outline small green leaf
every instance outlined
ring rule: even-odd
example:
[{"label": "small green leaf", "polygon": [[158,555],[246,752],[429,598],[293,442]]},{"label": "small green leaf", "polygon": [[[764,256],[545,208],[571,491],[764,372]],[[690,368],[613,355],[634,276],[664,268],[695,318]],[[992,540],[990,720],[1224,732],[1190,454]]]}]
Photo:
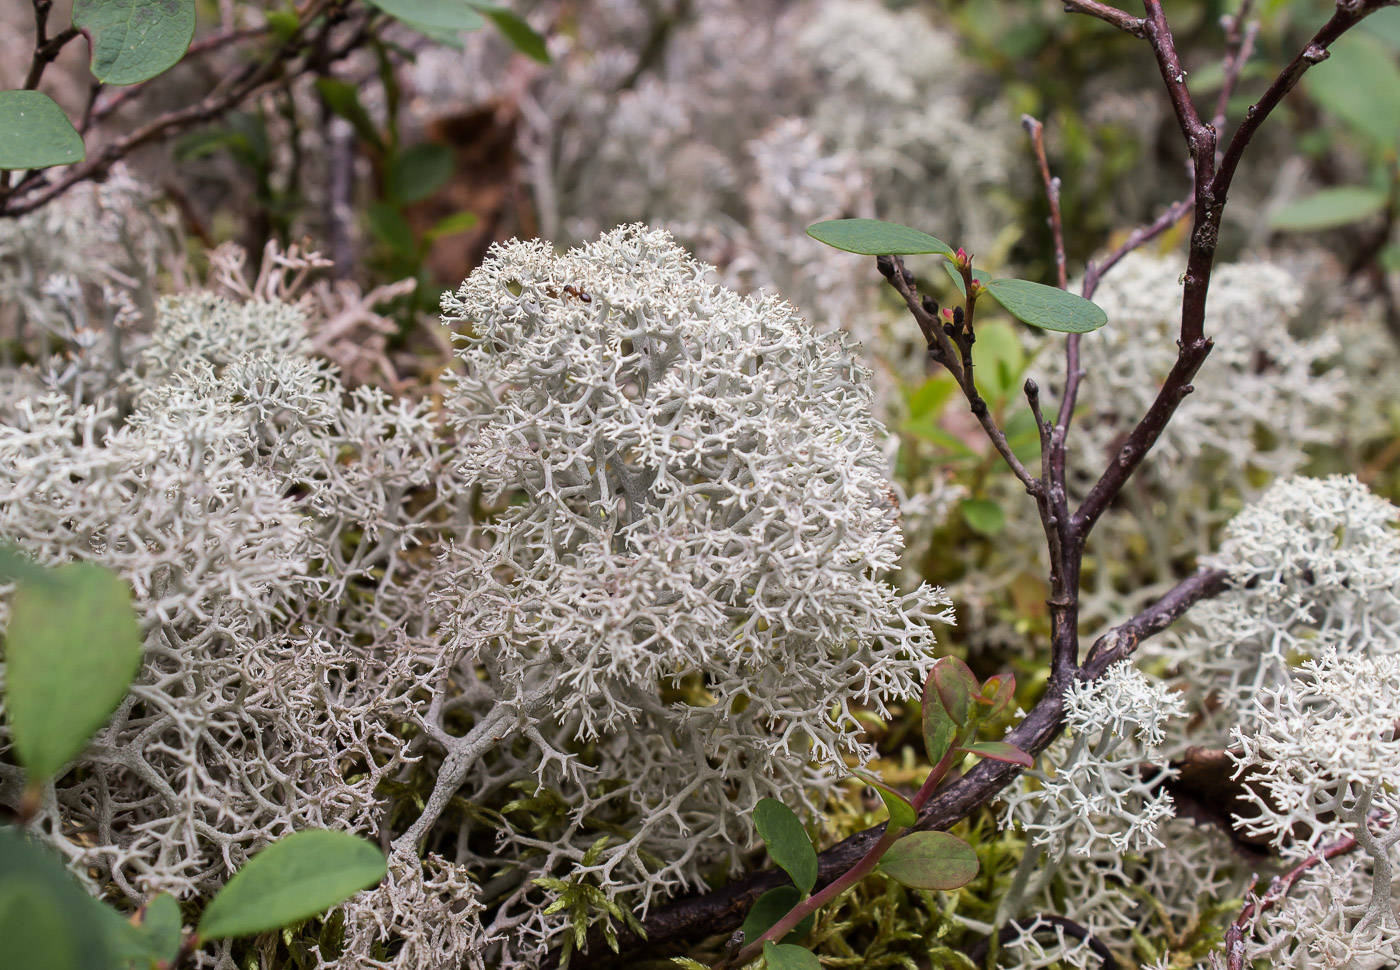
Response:
[{"label": "small green leaf", "polygon": [[1041,329],[1073,333],[1084,333],[1098,329],[1107,323],[1107,314],[1094,303],[1060,289],[1020,279],[997,279],[987,284],[986,290],[1005,309],[1021,321]]},{"label": "small green leaf", "polygon": [[1034,763],[1033,759],[1028,753],[1013,745],[1003,742],[989,742],[972,743],[961,750],[985,759],[996,760],[1016,764],[1026,768],[1032,767]]},{"label": "small green leaf", "polygon": [[204,910],[197,931],[201,941],[260,934],[319,914],[362,890],[377,884],[386,874],[386,860],[377,846],[345,832],[311,829],[295,833],[273,843],[252,857],[223,887]]},{"label": "small green leaf", "polygon": [[920,386],[907,395],[907,404],[911,420],[928,416],[938,416],[957,388],[956,382],[951,375],[940,374],[929,378]]},{"label": "small green leaf", "polygon": [[[956,286],[960,294],[966,297],[966,289],[961,272],[950,261],[943,264],[945,270]],[[975,268],[972,270],[973,278],[985,286],[993,278],[991,273]]]},{"label": "small green leaf", "polygon": [[1327,189],[1293,201],[1275,211],[1269,221],[1272,228],[1290,231],[1316,231],[1334,228],[1367,219],[1384,211],[1389,201],[1388,193],[1375,189],[1347,186]]},{"label": "small green leaf", "polygon": [[294,9],[268,11],[265,15],[268,26],[277,42],[284,44],[291,40],[300,26],[299,18]]},{"label": "small green leaf", "polygon": [[145,904],[140,926],[148,938],[153,959],[169,963],[181,947],[183,919],[178,902],[169,893],[161,893]]},{"label": "small green leaf", "polygon": [[772,798],[764,798],[756,806],[753,813],[755,825],[773,861],[789,874],[797,888],[806,893],[810,893],[818,877],[818,862],[816,852],[799,818],[784,803]]},{"label": "small green leaf", "polygon": [[1022,378],[1027,364],[1026,355],[1019,328],[1004,319],[983,320],[976,327],[976,339],[972,351],[975,387],[995,410],[1001,410],[1011,397],[1019,394],[1023,383]]},{"label": "small green leaf", "polygon": [[375,7],[415,28],[419,25],[454,31],[469,31],[481,28],[485,22],[472,5],[460,0],[367,0]]},{"label": "small green leaf", "polygon": [[939,698],[934,679],[935,667],[928,677],[922,697],[922,724],[927,757],[932,765],[938,765],[956,740],[960,725],[954,722]]},{"label": "small green leaf", "polygon": [[92,563],[74,563],[50,571],[43,579],[22,583],[13,598],[6,640],[6,682],[8,713],[16,754],[35,780],[49,777],[80,752],[92,734],[102,726],[126,693],[141,664],[142,642],[128,587],[118,575]]},{"label": "small green leaf", "polygon": [[0,91],[0,170],[38,169],[81,162],[86,155],[82,139],[62,109],[46,95],[32,90]]},{"label": "small green leaf", "polygon": [[810,951],[800,946],[786,944],[776,944],[765,942],[763,950],[764,959],[769,970],[821,970],[820,960]]},{"label": "small green leaf", "polygon": [[980,696],[989,708],[987,718],[995,718],[1001,716],[1015,700],[1015,679],[1014,674],[1007,673],[990,676],[982,685]]},{"label": "small green leaf", "polygon": [[938,659],[933,668],[932,679],[937,695],[949,717],[960,727],[967,722],[973,696],[980,694],[981,686],[966,664],[958,657],[946,656]]},{"label": "small green leaf", "polygon": [[906,226],[872,219],[845,219],[818,223],[807,228],[808,235],[830,246],[844,251],[867,255],[890,255],[937,254],[950,258],[954,256],[953,249],[937,238]]},{"label": "small green leaf", "polygon": [[975,878],[979,870],[979,863],[974,849],[962,840],[945,832],[914,832],[896,841],[879,862],[877,869],[909,888],[946,891],[960,888]]},{"label": "small green leaf", "polygon": [[678,956],[670,958],[671,962],[688,970],[712,970],[708,965],[687,957]]},{"label": "small green leaf", "polygon": [[328,76],[316,79],[315,87],[330,109],[336,114],[348,121],[362,140],[382,151],[384,146],[381,136],[359,99],[357,86]]},{"label": "small green leaf", "polygon": [[48,571],[35,563],[29,558],[13,547],[0,543],[0,583],[31,581],[45,581],[49,575]]},{"label": "small green leaf", "polygon": [[876,790],[888,810],[890,826],[896,828],[909,828],[917,823],[917,812],[913,805],[900,794],[869,773],[854,769],[853,774]]},{"label": "small green leaf", "polygon": [[1382,267],[1391,272],[1395,272],[1400,271],[1400,243],[1394,243],[1382,249],[1378,257]]},{"label": "small green leaf", "polygon": [[549,63],[550,59],[544,39],[519,15],[507,8],[495,5],[474,2],[472,6],[480,13],[490,19],[500,32],[517,51],[541,63]]},{"label": "small green leaf", "polygon": [[429,241],[466,232],[476,227],[479,220],[475,213],[469,212],[461,212],[444,217],[436,223],[427,231],[426,236]]},{"label": "small green leaf", "polygon": [[1326,110],[1342,120],[1369,140],[1380,151],[1393,151],[1400,140],[1400,70],[1394,54],[1381,39],[1371,35],[1352,33],[1336,40],[1330,47],[1331,56],[1303,74],[1303,83],[1309,94]]},{"label": "small green leaf", "polygon": [[423,142],[412,146],[400,152],[393,158],[389,188],[392,197],[405,205],[432,196],[449,180],[455,167],[455,155],[450,147],[441,143]]},{"label": "small green leaf", "polygon": [[1001,532],[1005,524],[1005,514],[996,502],[986,499],[966,499],[960,502],[960,511],[964,520],[975,532],[988,537],[994,536]]},{"label": "small green leaf", "polygon": [[367,216],[371,232],[376,238],[396,254],[402,257],[411,258],[416,254],[417,248],[412,229],[398,209],[390,204],[382,202],[373,202],[367,208]]},{"label": "small green leaf", "polygon": [[0,942],[5,967],[50,970],[105,970],[113,965],[114,954],[103,926],[107,919],[123,923],[117,914],[84,892],[53,853],[29,841],[19,830],[9,826],[0,826]]},{"label": "small green leaf", "polygon": [[[753,904],[742,925],[743,937],[746,944],[757,940],[805,898],[802,892],[793,886],[781,886],[765,893]],[[779,942],[786,943],[795,943],[806,937],[815,925],[815,912],[806,917]]]},{"label": "small green leaf", "polygon": [[102,82],[114,85],[130,85],[155,77],[175,65],[184,55],[193,37],[196,15],[194,0],[73,0],[72,23],[89,36],[92,52],[91,73]]}]

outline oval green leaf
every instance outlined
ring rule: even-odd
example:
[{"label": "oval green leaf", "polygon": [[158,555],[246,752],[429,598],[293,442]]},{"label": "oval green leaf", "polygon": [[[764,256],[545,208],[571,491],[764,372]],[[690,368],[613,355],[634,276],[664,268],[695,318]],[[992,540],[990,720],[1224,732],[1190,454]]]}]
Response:
[{"label": "oval green leaf", "polygon": [[879,870],[909,888],[946,891],[960,888],[975,878],[980,868],[975,851],[964,841],[945,832],[914,832],[896,841],[886,853],[878,865]]},{"label": "oval green leaf", "polygon": [[16,170],[37,169],[80,162],[86,157],[82,139],[62,109],[48,96],[33,90],[0,91],[0,170]]},{"label": "oval green leaf", "polygon": [[124,697],[141,664],[142,643],[129,589],[119,576],[93,563],[74,563],[54,569],[41,579],[22,583],[13,597],[10,624],[6,634],[6,682],[8,715],[17,756],[35,779],[49,778],[78,753]]},{"label": "oval green leaf", "polygon": [[394,199],[403,204],[409,204],[433,195],[449,180],[455,167],[455,156],[451,148],[443,144],[432,142],[424,142],[411,146],[394,156],[390,181],[390,189]]},{"label": "oval green leaf", "polygon": [[867,772],[856,770],[852,773],[874,789],[879,794],[889,813],[889,825],[895,828],[910,828],[917,822],[917,812],[912,804],[901,795]]},{"label": "oval green leaf", "polygon": [[1026,768],[1033,767],[1034,761],[1029,754],[1016,746],[1003,742],[978,742],[959,749],[982,758],[1001,761],[1019,765]]},{"label": "oval green leaf", "polygon": [[91,71],[104,84],[129,85],[144,81],[163,73],[179,61],[189,47],[195,27],[195,0],[73,0],[72,24],[89,35],[92,53]]},{"label": "oval green leaf", "polygon": [[1383,212],[1389,201],[1388,194],[1379,190],[1361,187],[1348,186],[1326,189],[1294,201],[1273,212],[1269,221],[1272,228],[1288,231],[1317,231],[1334,228],[1366,219]]},{"label": "oval green leaf", "polygon": [[955,252],[949,245],[930,235],[903,225],[870,219],[843,219],[814,224],[807,229],[808,235],[834,248],[864,255],[892,255],[937,254],[952,258]]},{"label": "oval green leaf", "polygon": [[213,898],[202,915],[197,932],[201,941],[259,934],[317,915],[382,880],[387,870],[385,858],[379,848],[361,838],[342,832],[314,829],[295,833],[272,844],[252,857]]},{"label": "oval green leaf", "polygon": [[471,5],[463,0],[367,0],[371,5],[415,28],[419,25],[432,28],[456,31],[476,30],[484,26],[485,20]]},{"label": "oval green leaf", "polygon": [[77,883],[54,854],[28,840],[14,827],[0,826],[0,950],[6,967],[41,968],[45,970],[90,970],[111,967],[114,954],[104,930],[104,921],[123,922],[117,914],[88,895]]},{"label": "oval green leaf", "polygon": [[178,902],[169,893],[161,893],[149,901],[144,907],[139,926],[144,932],[149,944],[151,956],[155,960],[170,963],[180,948],[182,940],[183,919]]},{"label": "oval green leaf", "polygon": [[1005,514],[998,503],[985,499],[965,499],[960,504],[960,511],[964,520],[975,532],[988,537],[994,536],[1001,532],[1005,523]]},{"label": "oval green leaf", "polygon": [[[792,886],[782,886],[765,893],[753,904],[742,925],[743,938],[746,944],[761,938],[763,934],[791,911],[805,897],[801,891]],[[807,916],[791,931],[784,938],[780,943],[796,943],[807,936],[815,925],[815,912]]]},{"label": "oval green leaf", "polygon": [[769,970],[821,970],[820,960],[810,951],[800,946],[788,944],[776,944],[765,942],[763,950],[764,959]]},{"label": "oval green leaf", "polygon": [[1309,94],[1326,110],[1339,118],[1369,140],[1378,152],[1393,151],[1400,141],[1400,66],[1384,41],[1374,36],[1353,33],[1337,39],[1331,46],[1331,55],[1327,60],[1315,65],[1304,74],[1303,83]]},{"label": "oval green leaf", "polygon": [[817,882],[818,862],[816,852],[799,818],[785,805],[776,799],[764,798],[754,808],[755,825],[773,861],[790,875],[795,886],[804,893],[809,893]]},{"label": "oval green leaf", "polygon": [[522,17],[505,7],[481,3],[473,3],[472,6],[480,13],[491,20],[498,30],[517,51],[541,63],[549,63],[550,59],[544,40]]},{"label": "oval green leaf", "polygon": [[1107,323],[1107,314],[1092,302],[1058,288],[1019,279],[997,279],[987,284],[987,292],[1015,317],[1028,324],[1041,329],[1073,333],[1085,333],[1098,329]]}]

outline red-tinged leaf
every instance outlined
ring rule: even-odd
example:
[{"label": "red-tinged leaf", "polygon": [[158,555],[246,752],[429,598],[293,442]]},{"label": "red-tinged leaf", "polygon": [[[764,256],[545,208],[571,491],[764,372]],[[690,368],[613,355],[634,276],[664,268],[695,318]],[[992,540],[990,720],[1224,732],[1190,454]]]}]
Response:
[{"label": "red-tinged leaf", "polygon": [[989,709],[987,713],[988,718],[997,718],[1006,711],[1014,701],[1015,693],[1015,679],[1013,673],[997,674],[984,682],[979,700],[988,705]]},{"label": "red-tinged leaf", "polygon": [[950,718],[960,727],[967,722],[972,697],[980,693],[980,686],[975,676],[963,661],[956,657],[949,656],[938,659],[934,667],[932,677],[937,693]]},{"label": "red-tinged leaf", "polygon": [[878,865],[879,870],[909,888],[946,891],[960,888],[975,878],[980,868],[975,851],[963,840],[944,832],[915,832],[896,841],[886,853]]},{"label": "red-tinged leaf", "polygon": [[1034,759],[1026,752],[1015,746],[1004,742],[978,742],[957,750],[972,754],[982,758],[1001,761],[1019,765],[1026,768],[1033,767]]},{"label": "red-tinged leaf", "polygon": [[922,723],[926,751],[930,764],[937,765],[952,746],[958,735],[959,727],[949,716],[938,696],[932,672],[926,684],[922,700]]}]

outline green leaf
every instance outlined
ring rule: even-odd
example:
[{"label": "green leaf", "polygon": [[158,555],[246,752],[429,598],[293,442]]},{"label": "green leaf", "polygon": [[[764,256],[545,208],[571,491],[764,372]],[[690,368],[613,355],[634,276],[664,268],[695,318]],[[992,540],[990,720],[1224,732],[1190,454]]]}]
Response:
[{"label": "green leaf", "polygon": [[336,114],[348,121],[362,140],[382,151],[384,144],[381,136],[359,99],[357,87],[347,82],[332,78],[322,77],[316,80],[315,87],[330,109]]},{"label": "green leaf", "polygon": [[114,85],[128,85],[147,80],[166,71],[182,58],[192,41],[196,16],[194,0],[73,0],[72,23],[89,36],[92,52],[91,71],[101,82]]},{"label": "green leaf", "polygon": [[1001,532],[1005,524],[1005,514],[996,502],[986,499],[965,499],[960,504],[960,511],[964,520],[975,532],[988,537],[994,536]]},{"label": "green leaf", "polygon": [[1269,221],[1272,228],[1289,231],[1313,231],[1329,229],[1364,220],[1384,211],[1390,201],[1388,193],[1375,189],[1352,186],[1325,189],[1291,202],[1274,212]]},{"label": "green leaf", "polygon": [[1309,94],[1326,110],[1346,123],[1373,143],[1374,147],[1382,151],[1395,148],[1400,139],[1400,70],[1394,54],[1379,37],[1354,33],[1340,38],[1331,45],[1331,56],[1304,73],[1303,82]]},{"label": "green leaf", "polygon": [[776,944],[765,942],[763,950],[764,959],[769,970],[821,970],[820,960],[810,951],[800,946],[786,944]]},{"label": "green leaf", "polygon": [[62,109],[46,95],[32,90],[0,91],[0,170],[37,169],[80,162],[86,157],[82,139]]},{"label": "green leaf", "polygon": [[764,798],[756,806],[753,813],[755,825],[773,861],[789,874],[797,888],[806,894],[812,891],[818,875],[818,862],[815,850],[799,818],[784,803],[772,798]]},{"label": "green leaf", "polygon": [[392,197],[405,205],[432,196],[449,180],[455,168],[455,155],[450,147],[441,143],[423,142],[412,146],[400,152],[393,158],[389,188]]},{"label": "green leaf", "polygon": [[44,581],[49,575],[48,571],[35,563],[20,551],[11,546],[0,543],[0,583],[31,581]]},{"label": "green leaf", "polygon": [[266,13],[265,18],[274,38],[280,43],[284,44],[291,40],[300,26],[299,16],[293,8],[288,10],[273,10]]},{"label": "green leaf", "polygon": [[387,872],[385,859],[379,848],[364,840],[343,832],[313,829],[296,832],[270,845],[251,858],[215,896],[203,912],[197,931],[201,941],[259,934],[314,916],[381,881]]},{"label": "green leaf", "polygon": [[929,378],[915,390],[906,395],[908,408],[911,419],[918,419],[927,416],[938,416],[958,386],[951,375],[941,374]]},{"label": "green leaf", "polygon": [[1019,329],[1007,321],[994,319],[976,325],[976,340],[972,349],[975,386],[994,409],[1001,410],[1010,398],[1019,392],[1027,361]]},{"label": "green leaf", "polygon": [[149,940],[153,958],[160,961],[171,962],[181,945],[183,920],[178,902],[169,893],[162,893],[149,900],[144,908],[140,925]]},{"label": "green leaf", "polygon": [[[945,270],[954,283],[960,294],[966,297],[966,289],[961,272],[950,261],[943,264]],[[975,268],[972,270],[973,278],[985,286],[993,278],[991,273]]]},{"label": "green leaf", "polygon": [[1103,310],[1091,302],[1061,289],[1020,279],[997,279],[987,284],[987,291],[1011,314],[1031,326],[1060,332],[1083,333],[1098,329],[1107,323],[1107,316]]},{"label": "green leaf", "polygon": [[1032,767],[1034,763],[1033,759],[1028,753],[1013,745],[1003,742],[993,742],[989,741],[971,744],[959,749],[982,758],[1001,761],[1016,764],[1026,768]]},{"label": "green leaf", "polygon": [[678,956],[670,958],[671,962],[689,970],[712,970],[708,965],[687,957]]},{"label": "green leaf", "polygon": [[470,4],[461,0],[367,0],[375,7],[415,28],[419,26],[456,31],[470,31],[484,27],[485,21]]},{"label": "green leaf", "polygon": [[934,253],[951,258],[955,253],[949,245],[930,235],[903,225],[870,219],[845,219],[818,223],[807,228],[807,234],[828,245],[841,250],[866,255],[902,255]]},{"label": "green leaf", "polygon": [[927,757],[932,765],[937,765],[952,746],[958,735],[960,725],[954,722],[939,699],[934,681],[934,676],[932,671],[925,686],[922,698],[922,724]]},{"label": "green leaf", "polygon": [[1400,8],[1389,7],[1377,11],[1365,18],[1360,24],[1359,28],[1377,37],[1389,46],[1392,50],[1400,51]]},{"label": "green leaf", "polygon": [[979,870],[979,863],[974,849],[962,840],[945,832],[915,832],[897,840],[879,862],[877,869],[909,888],[946,891],[960,888],[975,878]]},{"label": "green leaf", "polygon": [[16,828],[0,826],[0,942],[5,967],[51,970],[106,970],[113,965],[113,953],[102,927],[106,917],[121,923],[120,917],[87,894],[75,881],[55,855],[29,841]]},{"label": "green leaf", "polygon": [[541,63],[550,63],[550,58],[543,38],[529,26],[527,22],[517,14],[505,7],[481,3],[473,3],[472,7],[491,20],[498,30],[517,51]]},{"label": "green leaf", "polygon": [[1378,257],[1382,267],[1391,272],[1400,271],[1400,243],[1394,243],[1381,250]]},{"label": "green leaf", "polygon": [[182,920],[178,903],[169,894],[161,894],[149,901],[139,913],[140,923],[135,925],[106,906],[99,906],[98,924],[108,943],[109,951],[117,964],[125,970],[134,961],[138,970],[157,964],[171,962],[180,948],[182,941]]},{"label": "green leaf", "polygon": [[431,241],[440,238],[454,235],[469,231],[477,226],[479,220],[475,213],[469,212],[462,212],[447,216],[435,223],[426,233],[426,238]]},{"label": "green leaf", "polygon": [[[753,904],[742,925],[743,937],[746,944],[757,940],[805,898],[803,892],[792,886],[782,886],[765,893]],[[795,943],[806,937],[815,925],[815,912],[806,917],[779,942],[786,943]]]},{"label": "green leaf", "polygon": [[53,570],[43,579],[21,584],[12,601],[10,624],[6,634],[6,684],[8,713],[16,754],[35,780],[50,777],[82,750],[90,736],[101,727],[126,693],[141,664],[142,642],[128,587],[119,576],[93,563],[74,563]]},{"label": "green leaf", "polygon": [[418,252],[412,229],[397,208],[384,202],[370,203],[367,209],[367,216],[371,233],[382,243],[396,254],[406,258],[411,258]]},{"label": "green leaf", "polygon": [[876,790],[888,810],[890,826],[896,828],[910,828],[917,822],[917,812],[913,805],[900,794],[869,773],[854,769],[853,774]]}]

